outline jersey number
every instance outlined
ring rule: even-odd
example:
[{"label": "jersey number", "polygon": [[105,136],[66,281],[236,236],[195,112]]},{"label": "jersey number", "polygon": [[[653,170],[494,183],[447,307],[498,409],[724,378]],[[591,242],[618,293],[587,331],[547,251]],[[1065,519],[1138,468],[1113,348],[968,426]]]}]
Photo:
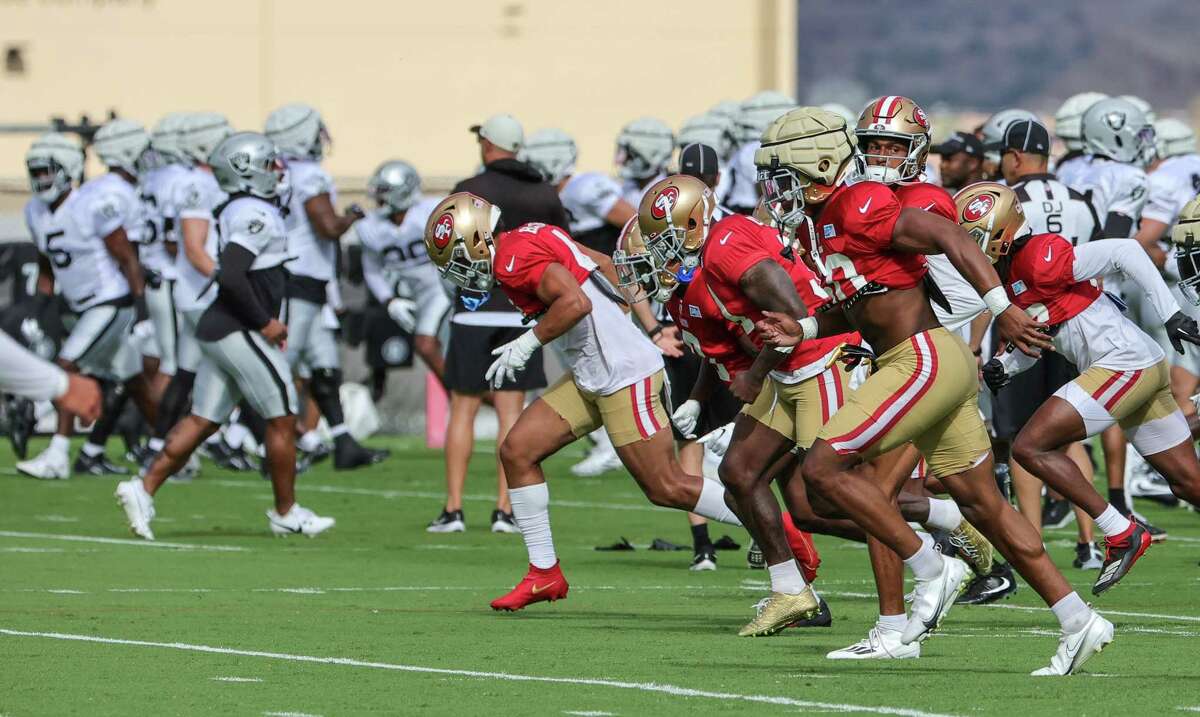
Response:
[{"label": "jersey number", "polygon": [[[853,261],[848,256],[838,253],[833,253],[824,256],[823,266],[820,267],[823,275],[830,284],[835,296],[838,301],[843,301],[848,298],[843,289],[842,281],[848,281],[856,293],[868,284],[867,279],[858,273]],[[841,280],[833,279],[838,269],[842,269],[843,275]]]},{"label": "jersey number", "polygon": [[706,357],[701,347],[699,340],[692,334],[686,331],[681,331],[681,336],[685,344],[690,347],[697,356],[705,358],[714,368],[719,378],[725,383],[729,383],[731,379],[729,372],[722,364],[710,358]]},{"label": "jersey number", "polygon": [[65,250],[54,247],[54,240],[65,235],[65,230],[59,230],[46,234],[46,249],[53,265],[58,268],[66,268],[71,264],[72,259],[69,253]]}]

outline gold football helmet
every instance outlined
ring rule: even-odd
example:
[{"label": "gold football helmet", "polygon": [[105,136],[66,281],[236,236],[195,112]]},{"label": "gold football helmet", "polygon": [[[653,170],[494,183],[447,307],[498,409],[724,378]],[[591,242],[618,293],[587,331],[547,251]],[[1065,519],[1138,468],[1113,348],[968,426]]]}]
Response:
[{"label": "gold football helmet", "polygon": [[1189,201],[1181,211],[1171,232],[1171,240],[1175,248],[1175,255],[1180,275],[1179,287],[1182,294],[1194,305],[1200,305],[1200,195]]},{"label": "gold football helmet", "polygon": [[[913,100],[902,96],[883,96],[871,101],[865,108],[858,119],[855,131],[858,141],[856,156],[859,173],[868,180],[890,184],[903,181],[916,181],[924,170],[931,143],[930,125],[925,113]],[[897,164],[898,156],[883,154],[869,154],[864,150],[869,141],[875,138],[898,140],[908,144],[908,154]]]},{"label": "gold football helmet", "polygon": [[1014,241],[1027,230],[1022,206],[1013,190],[1001,184],[993,182],[980,182],[964,188],[954,196],[959,224],[979,245],[982,250],[994,264],[999,258],[1008,254]]},{"label": "gold football helmet", "polygon": [[664,265],[658,265],[646,243],[639,225],[638,217],[630,217],[624,226],[618,239],[617,247],[612,256],[620,287],[628,293],[632,302],[636,303],[650,298],[661,303],[667,301],[680,283],[675,274]]},{"label": "gold football helmet", "polygon": [[699,265],[700,250],[707,239],[716,202],[713,191],[699,179],[684,175],[672,175],[650,186],[643,195],[638,212],[638,222],[643,239],[657,267],[663,268],[677,262],[689,273]]},{"label": "gold football helmet", "polygon": [[778,118],[763,132],[761,146],[755,153],[754,160],[758,170],[757,178],[765,201],[773,219],[781,228],[794,229],[805,219],[805,205],[823,203],[852,171],[854,154],[857,141],[843,117],[833,112],[815,107],[799,107]]},{"label": "gold football helmet", "polygon": [[494,280],[492,269],[493,247],[493,233],[500,217],[499,209],[485,200],[468,192],[461,192],[450,195],[440,202],[431,214],[426,224],[424,238],[428,254],[443,278],[466,291],[486,293],[491,290]]}]

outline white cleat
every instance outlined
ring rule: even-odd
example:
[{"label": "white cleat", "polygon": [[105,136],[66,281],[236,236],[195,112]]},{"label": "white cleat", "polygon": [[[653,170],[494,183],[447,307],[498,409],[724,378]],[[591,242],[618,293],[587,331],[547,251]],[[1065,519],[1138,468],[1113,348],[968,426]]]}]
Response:
[{"label": "white cleat", "polygon": [[273,509],[266,511],[272,533],[278,536],[285,536],[295,534],[301,534],[312,537],[334,526],[336,522],[334,518],[320,516],[296,503],[292,507],[287,514],[281,516]]},{"label": "white cleat", "polygon": [[69,459],[66,455],[48,448],[37,456],[25,461],[20,461],[15,464],[16,469],[21,473],[31,477],[43,480],[68,479],[71,475]]},{"label": "white cleat", "polygon": [[966,563],[956,558],[943,557],[943,564],[941,572],[936,578],[926,581],[916,579],[910,616],[901,639],[905,645],[925,640],[939,625],[973,575]]},{"label": "white cleat", "polygon": [[900,631],[882,628],[876,624],[870,629],[867,638],[847,647],[830,652],[826,655],[827,659],[842,660],[892,659],[911,659],[920,657],[920,643],[903,644]]},{"label": "white cleat", "polygon": [[594,477],[613,470],[621,469],[623,465],[610,442],[595,445],[584,459],[570,468],[571,473],[579,477]]},{"label": "white cleat", "polygon": [[114,496],[126,514],[130,529],[133,534],[144,539],[153,541],[155,537],[150,527],[150,523],[155,516],[155,511],[152,497],[144,488],[141,478],[135,477],[118,483]]},{"label": "white cleat", "polygon": [[1093,611],[1089,620],[1083,628],[1075,633],[1065,634],[1061,637],[1056,653],[1051,659],[1050,665],[1032,672],[1031,676],[1063,676],[1072,674],[1080,668],[1086,661],[1099,652],[1113,640],[1114,630],[1112,623]]}]

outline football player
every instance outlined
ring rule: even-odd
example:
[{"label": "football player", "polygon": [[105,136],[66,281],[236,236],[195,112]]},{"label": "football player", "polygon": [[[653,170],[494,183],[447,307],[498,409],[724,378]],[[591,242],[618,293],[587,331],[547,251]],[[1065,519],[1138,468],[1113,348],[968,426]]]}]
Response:
[{"label": "football player", "polygon": [[279,196],[284,170],[278,151],[266,136],[252,132],[238,132],[221,141],[208,159],[216,182],[229,198],[214,211],[218,237],[217,262],[220,268],[212,277],[217,293],[197,323],[195,334],[206,359],[199,367],[191,413],[172,428],[165,445],[143,476],[119,483],[115,494],[135,535],[153,541],[151,523],[155,515],[153,497],[169,476],[179,470],[203,440],[217,431],[242,399],[267,420],[265,435],[266,464],[274,495],[274,508],[267,511],[270,529],[276,535],[304,534],[311,537],[335,525],[333,518],[319,516],[295,502],[294,491],[296,460],[295,432],[296,392],[282,347],[288,336],[287,327],[279,319],[285,292],[288,233],[281,214]]},{"label": "football player", "polygon": [[981,167],[983,179],[997,181],[1001,179],[1000,172],[1000,155],[994,151],[988,151],[986,147],[999,142],[1010,124],[1019,120],[1037,120],[1037,116],[1027,110],[1016,108],[1010,108],[998,112],[989,117],[979,129],[979,138],[985,148]]},{"label": "football player", "polygon": [[732,186],[733,176],[728,169],[736,143],[734,122],[727,117],[711,113],[693,116],[685,121],[679,131],[677,141],[680,154],[687,145],[700,144],[712,147],[716,154],[717,165],[727,169],[718,173],[716,184],[713,188],[715,199],[719,207],[725,204]]},{"label": "football player", "polygon": [[1082,119],[1085,112],[1096,102],[1108,98],[1107,94],[1096,92],[1083,92],[1071,96],[1062,104],[1056,113],[1054,127],[1056,135],[1066,148],[1067,152],[1057,159],[1054,166],[1054,172],[1060,181],[1069,186],[1074,186],[1089,163],[1082,132]]},{"label": "football player", "polygon": [[[271,113],[266,120],[265,134],[279,149],[287,164],[289,194],[286,220],[289,236],[288,249],[296,259],[289,261],[287,321],[289,329],[287,354],[294,371],[302,362],[312,373],[308,388],[328,423],[334,442],[334,470],[348,470],[377,463],[387,457],[388,451],[364,448],[354,439],[345,423],[339,394],[342,378],[339,348],[334,331],[321,317],[327,301],[327,283],[337,281],[336,264],[340,237],[365,214],[354,204],[340,215],[335,211],[336,193],[332,178],[320,165],[330,138],[320,114],[308,105],[296,103],[282,106]],[[320,450],[320,440],[310,430],[301,440],[300,448],[310,454]]]},{"label": "football player", "polygon": [[633,120],[623,127],[618,135],[615,160],[621,180],[621,197],[630,208],[637,206],[646,187],[664,177],[675,148],[674,136],[669,126],[656,118],[644,117]]},{"label": "football player", "polygon": [[719,483],[683,473],[677,461],[665,411],[660,399],[664,369],[660,350],[623,314],[611,260],[574,242],[562,228],[531,222],[493,237],[493,230],[500,220],[499,209],[475,195],[461,191],[443,200],[431,215],[425,235],[428,252],[444,277],[470,294],[487,294],[498,284],[516,307],[538,324],[497,350],[485,377],[494,387],[516,377],[540,345],[562,336],[570,371],[524,410],[499,447],[514,515],[529,552],[530,564],[527,574],[512,591],[491,603],[496,610],[518,610],[532,603],[566,598],[568,587],[554,549],[548,513],[549,496],[540,462],[571,442],[603,425],[623,462],[653,503],[693,511],[708,518],[740,525]]},{"label": "football player", "polygon": [[776,118],[796,106],[795,100],[787,95],[776,91],[763,91],[749,98],[740,105],[735,121],[735,136],[738,146],[729,166],[731,187],[725,201],[732,211],[743,214],[751,214],[760,202],[753,159],[762,131]]},{"label": "football player", "polygon": [[955,132],[952,136],[931,149],[932,153],[942,157],[939,167],[940,185],[948,191],[952,192],[982,179],[983,146],[980,140],[972,134],[965,132]]},{"label": "football player", "polygon": [[[1131,519],[1101,497],[1062,448],[1118,424],[1146,460],[1167,479],[1176,495],[1194,504],[1200,503],[1200,469],[1188,424],[1169,391],[1169,366],[1161,347],[1122,314],[1121,307],[1090,280],[1119,271],[1141,290],[1160,315],[1174,349],[1182,353],[1183,341],[1200,345],[1200,327],[1182,311],[1146,254],[1131,240],[1092,242],[1075,248],[1057,233],[1031,234],[1014,192],[989,182],[963,190],[955,199],[962,215],[961,224],[978,239],[996,265],[1012,303],[1049,324],[1054,348],[1081,369],[1081,375],[1063,386],[1036,411],[1014,441],[1013,452],[1021,464],[1091,516],[1106,537],[1104,566],[1091,591],[1097,596],[1118,583],[1151,544],[1150,532],[1135,518]],[[994,392],[1002,388],[1011,376],[1030,366],[1035,359],[1009,351],[985,364],[982,375]]]},{"label": "football player", "polygon": [[891,190],[875,181],[852,183],[855,139],[841,117],[815,108],[799,108],[776,120],[764,133],[756,161],[766,203],[781,228],[797,233],[809,259],[839,305],[816,316],[770,312],[759,325],[768,343],[783,347],[856,328],[877,353],[876,370],[820,430],[802,465],[807,485],[902,557],[916,576],[911,615],[901,638],[906,644],[925,638],[949,609],[965,582],[969,568],[959,560],[943,557],[907,525],[875,484],[850,468],[911,440],[921,450],[933,475],[949,490],[965,517],[987,537],[1050,606],[1065,631],[1051,665],[1033,674],[1067,675],[1112,639],[1112,626],[1084,603],[1051,562],[1033,528],[1003,499],[993,479],[991,444],[977,407],[978,383],[975,360],[964,342],[938,325],[924,281],[926,254],[943,253],[984,299],[1000,335],[1021,350],[1033,354],[1050,346],[1040,324],[1010,303],[988,259],[961,227],[929,212],[901,207]]},{"label": "football player", "polygon": [[[72,191],[68,179],[82,167],[82,158],[67,160],[69,149],[58,134],[34,144],[26,160],[34,186],[47,181],[46,200],[36,197],[26,205],[26,219],[39,251],[38,292],[50,296],[56,285],[77,319],[56,360],[66,371],[98,377],[107,383],[104,409],[74,464],[74,471],[96,475],[128,473],[125,469],[109,462],[103,448],[128,398],[132,396],[147,419],[153,421],[154,407],[140,367],[140,355],[129,338],[134,322],[146,314],[143,277],[132,240],[138,242],[144,229],[141,201],[136,189],[138,162],[150,143],[143,126],[130,120],[113,119],[98,130],[92,147],[109,172]],[[75,417],[61,410],[57,430],[48,448],[35,458],[15,464],[20,472],[42,479],[69,478],[68,451]]]}]

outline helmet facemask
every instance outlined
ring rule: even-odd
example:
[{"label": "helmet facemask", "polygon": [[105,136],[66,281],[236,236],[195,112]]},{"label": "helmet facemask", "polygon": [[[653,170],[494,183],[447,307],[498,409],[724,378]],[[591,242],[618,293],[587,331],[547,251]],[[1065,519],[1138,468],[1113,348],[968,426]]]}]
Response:
[{"label": "helmet facemask", "polygon": [[623,142],[618,145],[615,161],[618,166],[618,173],[621,178],[636,180],[655,176],[659,168],[652,166],[652,162],[635,149],[630,143]]},{"label": "helmet facemask", "polygon": [[1193,305],[1200,306],[1200,220],[1185,216],[1180,218],[1172,233],[1172,240],[1175,246],[1175,257],[1180,277],[1179,288],[1182,295]]},{"label": "helmet facemask", "polygon": [[70,190],[72,183],[71,178],[65,167],[51,157],[35,157],[27,160],[26,164],[32,193],[44,202],[51,203]]},{"label": "helmet facemask", "polygon": [[[869,134],[860,133],[854,157],[856,171],[863,179],[888,184],[918,180],[924,168],[921,161],[922,154],[926,147],[926,137],[922,135],[913,136],[877,131]],[[876,154],[868,153],[865,148],[876,137],[900,141],[906,143],[909,148],[906,155]],[[897,166],[897,159],[901,160]]]},{"label": "helmet facemask", "polygon": [[613,253],[612,258],[618,279],[618,286],[630,294],[631,301],[635,303],[652,299],[661,303],[669,299],[680,283],[671,271],[657,268],[650,253],[632,253],[620,248]]},{"label": "helmet facemask", "polygon": [[680,282],[689,282],[700,262],[700,252],[708,236],[711,224],[712,208],[706,195],[703,200],[705,207],[703,222],[697,222],[693,216],[688,216],[688,226],[682,227],[674,224],[674,218],[668,206],[665,213],[666,228],[653,236],[645,238],[645,245],[655,264],[665,271],[671,271],[666,268],[674,265],[679,268],[672,272]]},{"label": "helmet facemask", "polygon": [[[463,295],[463,301],[469,310],[474,310],[487,301],[495,282],[492,264],[494,253],[494,245],[491,237],[500,218],[500,209],[491,204],[489,215],[489,234],[480,237],[476,228],[475,243],[483,243],[486,248],[486,255],[473,259],[467,245],[467,238],[456,239],[449,259],[444,266],[439,267],[439,272],[443,278],[471,296]],[[446,232],[454,232],[453,227],[446,227]],[[435,235],[442,227],[438,226],[434,228]]]},{"label": "helmet facemask", "polygon": [[1009,254],[1012,246],[1020,237],[1030,234],[1031,230],[1023,219],[1020,226],[1014,229],[1002,226],[998,231],[994,226],[999,212],[992,212],[984,226],[976,226],[968,228],[967,233],[994,265],[1000,258]]}]

